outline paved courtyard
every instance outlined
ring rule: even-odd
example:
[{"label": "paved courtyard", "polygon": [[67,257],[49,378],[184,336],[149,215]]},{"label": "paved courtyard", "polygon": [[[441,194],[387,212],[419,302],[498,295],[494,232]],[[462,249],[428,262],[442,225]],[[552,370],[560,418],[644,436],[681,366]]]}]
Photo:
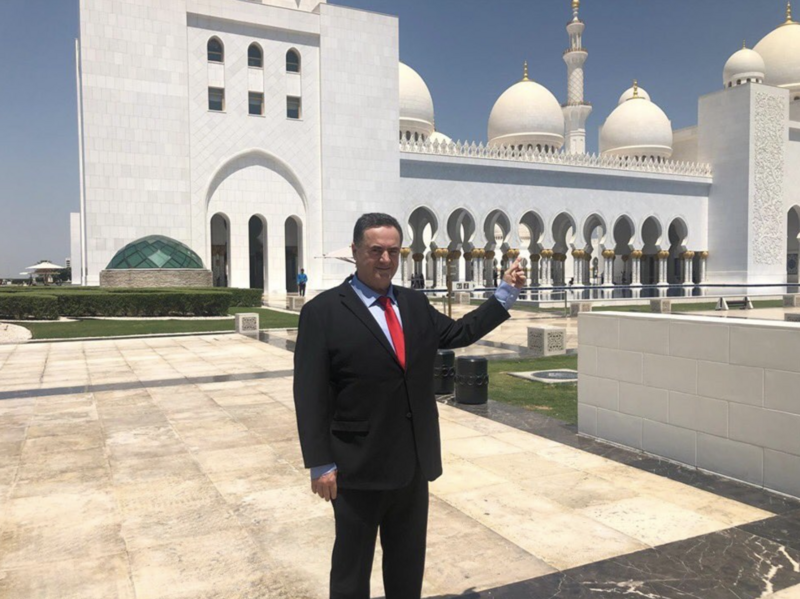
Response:
[{"label": "paved courtyard", "polygon": [[[221,335],[0,346],[0,598],[149,599],[262,598],[308,599],[325,597],[333,527],[331,507],[311,494],[297,443],[292,398],[292,353],[285,348],[232,335]],[[574,438],[568,442],[446,405],[440,405],[446,474],[432,485],[425,597],[672,597],[729,598],[800,598],[800,555],[800,504],[743,486],[656,465],[631,454]],[[373,578],[373,597],[382,597],[378,552]]]}]

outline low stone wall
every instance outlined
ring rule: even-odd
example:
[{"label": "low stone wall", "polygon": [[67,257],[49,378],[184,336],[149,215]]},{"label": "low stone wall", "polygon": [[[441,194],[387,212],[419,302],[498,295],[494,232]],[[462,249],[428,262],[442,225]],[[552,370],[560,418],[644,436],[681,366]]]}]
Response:
[{"label": "low stone wall", "polygon": [[107,287],[154,288],[165,287],[213,287],[213,277],[211,271],[198,269],[122,269],[120,270],[104,270],[100,272],[100,287]]},{"label": "low stone wall", "polygon": [[579,429],[582,433],[800,498],[800,325],[780,322],[703,317],[610,313],[592,313],[579,316]]}]

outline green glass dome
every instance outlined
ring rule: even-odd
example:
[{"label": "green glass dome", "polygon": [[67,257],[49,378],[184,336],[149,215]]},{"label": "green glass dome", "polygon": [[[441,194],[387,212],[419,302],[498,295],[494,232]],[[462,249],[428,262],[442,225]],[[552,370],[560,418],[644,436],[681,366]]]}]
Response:
[{"label": "green glass dome", "polygon": [[151,235],[131,242],[118,251],[107,267],[108,270],[117,269],[204,269],[201,258],[186,245],[173,239],[159,235]]}]

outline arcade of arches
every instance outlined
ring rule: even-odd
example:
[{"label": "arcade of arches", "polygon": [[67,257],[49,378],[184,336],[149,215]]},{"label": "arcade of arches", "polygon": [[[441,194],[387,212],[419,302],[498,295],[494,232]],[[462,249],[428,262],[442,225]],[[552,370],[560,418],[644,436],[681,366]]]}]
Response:
[{"label": "arcade of arches", "polygon": [[[690,232],[684,220],[677,218],[664,223],[655,215],[637,224],[626,215],[609,224],[600,214],[591,214],[580,224],[567,212],[560,213],[548,225],[536,211],[526,212],[515,226],[503,210],[493,210],[480,223],[468,209],[458,208],[442,224],[434,210],[421,206],[412,212],[407,221],[410,242],[403,252],[402,275],[404,282],[410,274],[422,274],[428,287],[441,288],[445,286],[448,265],[454,281],[477,287],[495,285],[502,273],[516,257],[520,255],[530,284],[542,286],[581,285],[691,285],[705,282],[708,251],[690,247]],[[795,231],[795,248],[800,230],[800,208],[794,215]]]},{"label": "arcade of arches", "polygon": [[[267,219],[258,213],[248,219],[247,254],[247,262],[249,273],[248,282],[241,286],[257,289],[269,290],[269,261],[268,228]],[[224,213],[215,213],[210,220],[211,266],[214,287],[227,287],[234,286],[231,281],[231,247],[230,220]],[[297,216],[290,216],[283,222],[284,236],[285,291],[292,293],[297,291],[297,275],[303,266],[303,223]]]}]

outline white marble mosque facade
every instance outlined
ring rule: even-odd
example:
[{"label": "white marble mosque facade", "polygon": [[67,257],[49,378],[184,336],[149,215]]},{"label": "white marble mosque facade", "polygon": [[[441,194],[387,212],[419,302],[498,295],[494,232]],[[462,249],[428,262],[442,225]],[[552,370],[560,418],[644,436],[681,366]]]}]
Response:
[{"label": "white marble mosque facade", "polygon": [[[78,50],[79,122],[81,148],[81,211],[71,224],[75,282],[96,286],[100,272],[124,245],[147,235],[166,235],[190,246],[214,272],[216,284],[290,291],[297,268],[307,269],[312,290],[332,287],[351,271],[349,264],[320,257],[348,245],[356,217],[367,211],[391,212],[407,227],[403,272],[422,271],[430,285],[442,286],[445,262],[455,264],[456,278],[480,286],[493,283],[492,273],[516,255],[524,257],[533,284],[610,284],[775,283],[798,278],[786,263],[797,257],[800,205],[800,119],[800,58],[783,48],[800,47],[800,25],[790,19],[753,49],[736,52],[724,69],[725,88],[699,99],[697,126],[673,132],[666,113],[635,83],[601,127],[601,155],[585,154],[585,128],[592,109],[584,97],[583,72],[586,56],[578,0],[572,2],[564,102],[526,76],[503,93],[489,120],[489,143],[456,143],[434,129],[433,101],[421,76],[400,62],[397,18],[310,0],[80,0],[81,34]],[[209,110],[209,88],[225,89],[225,110]],[[248,114],[249,93],[263,94],[263,115]],[[288,97],[302,99],[301,118],[286,118]],[[222,43],[224,59],[209,61],[208,44],[213,37]],[[261,66],[249,65],[248,50],[257,43],[263,58]],[[300,55],[300,72],[286,71],[289,50]]]}]

